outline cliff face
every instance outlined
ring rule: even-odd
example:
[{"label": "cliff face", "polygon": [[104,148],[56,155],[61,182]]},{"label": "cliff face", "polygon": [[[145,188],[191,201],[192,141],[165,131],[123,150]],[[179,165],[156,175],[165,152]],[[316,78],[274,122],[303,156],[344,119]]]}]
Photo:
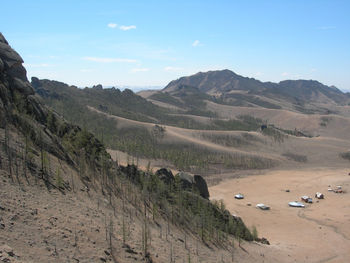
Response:
[{"label": "cliff face", "polygon": [[29,82],[26,75],[26,71],[22,64],[23,60],[19,54],[11,48],[4,36],[0,32],[0,128],[11,127],[33,142],[33,144],[42,148],[46,151],[67,162],[73,164],[80,150],[84,147],[86,156],[93,152],[94,156],[87,156],[97,160],[102,155],[108,156],[102,144],[90,134],[76,126],[68,123],[57,114],[44,105],[36,95],[33,88]]}]

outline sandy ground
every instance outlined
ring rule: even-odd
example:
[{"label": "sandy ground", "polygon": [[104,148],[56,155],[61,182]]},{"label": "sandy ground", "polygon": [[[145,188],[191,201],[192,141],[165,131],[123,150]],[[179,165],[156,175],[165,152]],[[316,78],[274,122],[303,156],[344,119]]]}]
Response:
[{"label": "sandy ground", "polygon": [[[324,169],[281,170],[269,172],[265,174],[250,176],[242,178],[226,180],[217,185],[210,188],[211,199],[223,199],[227,207],[232,213],[240,216],[248,226],[256,226],[260,236],[266,237],[271,243],[271,253],[281,254],[280,262],[350,262],[350,203],[349,199],[350,191],[350,169]],[[300,199],[301,195],[308,195],[314,198],[314,204],[308,204],[305,208],[292,208],[288,206],[288,202]],[[327,191],[329,185],[333,187],[341,185],[345,193],[339,194]],[[264,203],[271,207],[271,211],[263,211],[254,207],[258,203]],[[314,195],[318,190],[326,195],[324,200],[315,200]],[[234,199],[235,193],[241,193],[245,195],[245,199],[241,200]],[[287,188],[291,192],[286,192]]]}]

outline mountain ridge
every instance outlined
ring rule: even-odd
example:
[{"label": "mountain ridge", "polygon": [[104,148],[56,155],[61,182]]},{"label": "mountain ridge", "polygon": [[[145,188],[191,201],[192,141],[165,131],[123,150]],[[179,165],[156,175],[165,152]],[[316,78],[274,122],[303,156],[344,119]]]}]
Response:
[{"label": "mountain ridge", "polygon": [[177,90],[187,87],[198,88],[199,91],[213,96],[220,99],[224,103],[235,104],[245,106],[258,97],[264,101],[268,102],[273,99],[275,105],[284,104],[292,104],[295,110],[299,110],[307,103],[328,103],[345,105],[349,103],[348,94],[343,92],[334,86],[327,86],[316,80],[284,80],[277,83],[271,82],[263,82],[254,78],[244,77],[237,74],[232,71],[226,69],[217,71],[199,72],[190,76],[182,77],[176,80],[171,81],[162,91],[164,93],[174,94]]}]

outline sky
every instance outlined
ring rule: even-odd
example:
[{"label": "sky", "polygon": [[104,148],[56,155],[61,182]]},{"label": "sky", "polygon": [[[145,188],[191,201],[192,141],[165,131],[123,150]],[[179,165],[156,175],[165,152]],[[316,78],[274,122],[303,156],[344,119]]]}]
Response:
[{"label": "sky", "polygon": [[229,69],[240,75],[251,77],[264,81],[276,82],[287,79],[315,79],[327,85],[334,85],[340,89],[350,91],[350,1],[328,0],[275,0],[212,0],[140,1],[66,0],[12,0],[0,0],[1,11],[0,22],[0,30],[14,49],[22,56],[29,78],[33,76],[60,81],[81,87],[90,86],[100,83],[105,86],[125,85],[130,86],[164,86],[172,80],[202,71]]}]

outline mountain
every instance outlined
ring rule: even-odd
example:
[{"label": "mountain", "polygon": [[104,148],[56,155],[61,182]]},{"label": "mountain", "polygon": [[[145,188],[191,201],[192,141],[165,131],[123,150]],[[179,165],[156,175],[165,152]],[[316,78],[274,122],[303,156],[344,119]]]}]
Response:
[{"label": "mountain", "polygon": [[[317,113],[315,112],[325,113],[325,104],[342,105],[349,103],[348,96],[333,86],[327,86],[317,81],[311,80],[288,80],[277,83],[267,82],[262,82],[253,78],[243,77],[229,70],[201,72],[194,75],[186,77],[182,77],[169,83],[161,92],[176,96],[177,91],[185,87],[196,88],[201,92],[213,96],[213,99],[218,103],[236,106],[261,107],[275,109],[283,108],[308,113]],[[152,97],[157,100],[156,94]]]}]

